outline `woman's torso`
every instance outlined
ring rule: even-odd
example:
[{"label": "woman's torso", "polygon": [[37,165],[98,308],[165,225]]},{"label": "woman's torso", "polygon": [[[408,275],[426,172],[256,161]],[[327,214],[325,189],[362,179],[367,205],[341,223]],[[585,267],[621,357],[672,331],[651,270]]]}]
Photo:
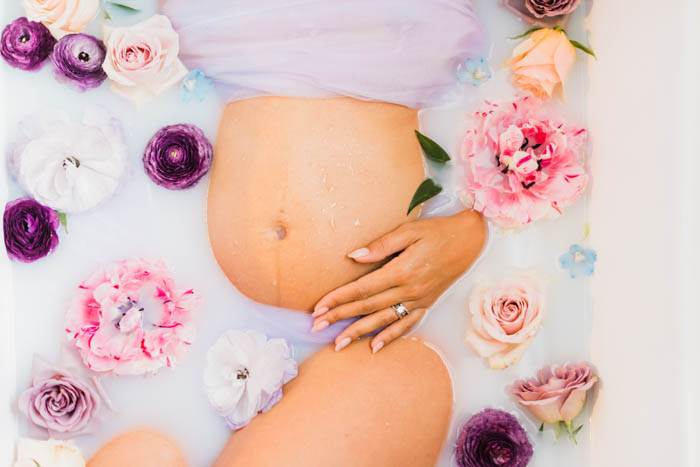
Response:
[{"label": "woman's torso", "polygon": [[213,252],[222,269],[239,291],[261,303],[307,311],[326,293],[365,274],[375,266],[357,264],[346,255],[417,216],[417,210],[407,217],[406,212],[413,194],[424,177],[421,153],[413,132],[417,127],[417,111],[398,105],[366,102],[348,98],[318,99],[263,97],[229,103],[224,111],[219,129],[208,199],[208,226]]}]

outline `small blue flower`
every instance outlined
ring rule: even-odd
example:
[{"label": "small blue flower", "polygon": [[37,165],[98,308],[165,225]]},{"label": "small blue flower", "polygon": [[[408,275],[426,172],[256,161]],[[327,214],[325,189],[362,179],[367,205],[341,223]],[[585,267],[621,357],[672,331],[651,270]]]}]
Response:
[{"label": "small blue flower", "polygon": [[594,250],[584,248],[579,245],[571,245],[568,252],[559,257],[559,263],[562,268],[568,269],[571,278],[575,278],[581,275],[590,276],[594,273],[595,267],[595,263],[597,259],[597,254]]},{"label": "small blue flower", "polygon": [[200,100],[200,102],[205,100],[206,96],[213,86],[212,81],[205,76],[202,71],[194,69],[184,79],[181,88],[180,96],[182,101],[186,103],[194,99]]},{"label": "small blue flower", "polygon": [[464,62],[459,64],[457,68],[457,80],[461,83],[469,83],[475,86],[479,86],[490,79],[492,75],[487,58],[480,57],[475,59],[467,58]]}]

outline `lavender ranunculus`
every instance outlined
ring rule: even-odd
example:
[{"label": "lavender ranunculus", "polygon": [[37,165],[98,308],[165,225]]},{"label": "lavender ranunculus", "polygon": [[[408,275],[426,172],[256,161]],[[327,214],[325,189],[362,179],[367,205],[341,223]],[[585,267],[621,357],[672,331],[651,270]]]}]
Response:
[{"label": "lavender ranunculus", "polygon": [[9,65],[16,68],[28,71],[38,70],[50,55],[56,42],[50,32],[42,23],[27,20],[27,18],[22,17],[15,20],[4,28],[0,40],[0,54]]},{"label": "lavender ranunculus", "polygon": [[106,49],[102,41],[90,35],[79,33],[64,36],[55,46],[51,58],[54,65],[54,73],[57,80],[73,86],[82,91],[99,87],[108,77],[102,67],[106,54]]},{"label": "lavender ranunculus", "polygon": [[488,467],[492,466],[525,467],[529,462],[533,454],[533,449],[528,439],[525,431],[513,415],[499,410],[491,409],[486,409],[471,418],[463,427],[458,438],[456,450],[457,463],[459,467]]},{"label": "lavender ranunculus", "polygon": [[525,21],[544,27],[551,27],[557,24],[562,16],[570,14],[581,4],[581,0],[504,0],[506,7],[522,17]]},{"label": "lavender ranunculus", "polygon": [[4,239],[7,252],[9,257],[27,263],[33,262],[46,256],[54,250],[58,244],[59,240],[56,232],[60,224],[59,218],[55,211],[29,198],[12,201],[6,205],[3,220]]},{"label": "lavender ranunculus", "polygon": [[46,430],[49,437],[59,439],[66,439],[81,434],[90,432],[95,417],[101,406],[101,399],[97,391],[91,386],[66,370],[54,367],[39,357],[35,356],[33,365],[31,386],[20,395],[18,404],[20,412],[28,417],[30,423],[39,429]]},{"label": "lavender ranunculus", "polygon": [[143,155],[143,162],[146,173],[155,183],[168,189],[177,190],[192,187],[209,171],[213,158],[213,148],[201,129],[191,124],[176,124],[178,125],[167,126],[158,131],[150,140]]}]

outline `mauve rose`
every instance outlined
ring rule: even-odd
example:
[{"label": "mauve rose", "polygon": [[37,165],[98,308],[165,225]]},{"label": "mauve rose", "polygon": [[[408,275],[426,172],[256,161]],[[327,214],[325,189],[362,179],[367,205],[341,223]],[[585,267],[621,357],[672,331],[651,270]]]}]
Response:
[{"label": "mauve rose", "polygon": [[106,49],[103,43],[95,37],[81,33],[64,36],[55,46],[51,58],[54,65],[54,74],[57,80],[73,86],[82,91],[99,87],[108,77],[102,67],[106,53]]},{"label": "mauve rose", "polygon": [[505,0],[505,5],[511,10],[522,17],[528,22],[546,27],[550,27],[556,24],[559,16],[570,14],[581,4],[581,0]]},{"label": "mauve rose", "polygon": [[7,252],[9,257],[27,263],[33,262],[48,255],[55,249],[59,241],[56,231],[60,225],[60,221],[55,211],[31,199],[18,199],[6,204],[3,220],[4,239]]},{"label": "mauve rose", "polygon": [[146,173],[155,183],[168,189],[177,190],[193,187],[208,171],[213,161],[213,148],[201,129],[191,124],[178,124],[164,127],[155,134],[149,142],[143,156],[143,162]]},{"label": "mauve rose", "polygon": [[20,395],[18,406],[20,411],[26,416],[33,425],[41,429],[47,430],[49,437],[60,439],[65,439],[89,432],[93,420],[101,405],[101,400],[96,390],[69,372],[52,366],[41,358],[35,357],[33,366],[31,386]]},{"label": "mauve rose", "polygon": [[569,424],[581,411],[585,403],[587,392],[594,386],[598,379],[590,365],[586,363],[579,363],[562,366],[545,367],[539,371],[536,378],[517,381],[509,388],[510,394],[533,415],[544,423],[555,423],[563,421]]},{"label": "mauve rose", "polygon": [[16,68],[28,71],[38,70],[50,55],[56,42],[48,29],[42,23],[30,21],[23,17],[15,20],[4,28],[0,40],[0,54],[9,65]]},{"label": "mauve rose", "polygon": [[493,466],[524,467],[528,464],[533,454],[533,448],[528,439],[525,431],[514,416],[506,412],[493,409],[486,409],[471,418],[463,427],[457,440],[456,459],[458,467],[489,467]]}]

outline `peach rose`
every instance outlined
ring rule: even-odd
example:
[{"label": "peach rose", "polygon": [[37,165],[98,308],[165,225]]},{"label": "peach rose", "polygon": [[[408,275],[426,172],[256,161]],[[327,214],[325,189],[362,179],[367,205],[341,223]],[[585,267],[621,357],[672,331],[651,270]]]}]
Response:
[{"label": "peach rose", "polygon": [[554,29],[541,29],[531,33],[521,44],[515,48],[511,59],[506,62],[515,76],[515,84],[531,92],[540,98],[551,97],[556,89],[560,86],[563,96],[564,90],[564,81],[575,61],[576,55],[576,50],[563,31]]},{"label": "peach rose", "polygon": [[586,400],[587,392],[594,386],[598,379],[590,365],[585,363],[561,365],[540,369],[536,378],[517,381],[509,388],[510,394],[534,416],[544,423],[556,423],[563,421],[568,425],[582,410]]},{"label": "peach rose", "polygon": [[51,32],[53,36],[59,39],[68,34],[80,33],[86,25],[94,19],[99,10],[99,0],[22,0],[22,4],[25,10],[27,18],[32,21],[42,22]]},{"label": "peach rose", "polygon": [[470,297],[469,308],[471,315],[471,328],[467,330],[466,340],[480,356],[487,358],[492,369],[503,369],[512,364],[517,363],[531,342],[545,314],[546,300],[544,281],[531,273],[522,273],[508,278],[498,283],[483,282],[473,290]]},{"label": "peach rose", "polygon": [[109,78],[113,80],[112,89],[119,94],[131,100],[139,102],[159,95],[186,76],[187,70],[178,58],[179,50],[179,39],[168,18],[161,15],[156,15],[147,20],[129,27],[117,28],[104,27],[104,39],[107,49],[107,54],[103,67]]}]

